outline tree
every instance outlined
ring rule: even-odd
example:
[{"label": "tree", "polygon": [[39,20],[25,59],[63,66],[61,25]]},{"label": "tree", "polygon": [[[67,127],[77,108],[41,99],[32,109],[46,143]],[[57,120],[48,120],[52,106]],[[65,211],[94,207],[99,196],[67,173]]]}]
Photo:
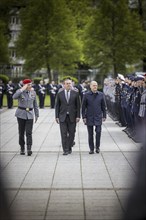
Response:
[{"label": "tree", "polygon": [[38,0],[37,2],[34,0],[29,0],[25,8],[23,8],[21,12],[22,30],[17,43],[17,47],[20,55],[24,57],[26,61],[25,65],[27,69],[33,71],[42,67],[46,67],[48,71],[48,76],[51,81],[51,69],[63,70],[70,66],[74,67],[76,61],[80,59],[80,46],[79,42],[76,37],[76,30],[74,17],[72,16],[70,11],[66,5],[65,0]]},{"label": "tree", "polygon": [[143,70],[145,73],[146,69],[146,1],[144,0],[130,0],[130,6],[131,10],[135,10],[140,16],[144,32],[145,32],[144,44],[143,51],[144,51],[143,54]]},{"label": "tree", "polygon": [[[84,44],[84,39],[85,29],[86,25],[92,16],[93,7],[94,5],[94,1],[90,0],[69,0],[71,1],[66,0],[67,5],[71,11],[73,16],[74,16],[76,24],[77,34],[77,39],[79,40],[81,48],[81,59],[77,61],[77,67],[78,71],[88,69],[90,68],[87,60],[85,62],[83,50]],[[80,81],[80,76],[79,79]]]},{"label": "tree", "polygon": [[95,66],[99,68],[101,72],[106,73],[110,71],[114,72],[114,76],[118,72],[125,73],[127,64],[133,64],[140,61],[143,55],[143,44],[144,34],[141,23],[139,17],[135,12],[131,12],[128,7],[127,0],[122,0],[118,1],[112,0],[104,0],[106,1],[101,1],[98,7],[94,9],[94,15],[89,22],[86,28],[85,41],[85,45],[84,49],[86,58],[90,64]]}]

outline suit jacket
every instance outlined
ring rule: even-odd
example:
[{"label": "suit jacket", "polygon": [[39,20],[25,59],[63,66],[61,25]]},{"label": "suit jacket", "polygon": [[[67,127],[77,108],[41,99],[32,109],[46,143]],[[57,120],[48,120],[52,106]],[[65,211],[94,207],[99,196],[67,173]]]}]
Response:
[{"label": "suit jacket", "polygon": [[65,90],[63,89],[59,91],[56,97],[55,113],[55,117],[58,118],[59,118],[60,122],[64,122],[68,111],[71,123],[76,121],[76,118],[80,118],[80,102],[79,93],[77,91],[73,90],[70,91],[70,98],[68,104],[65,95]]},{"label": "suit jacket", "polygon": [[94,93],[90,91],[90,92],[85,93],[83,98],[82,107],[82,117],[87,119],[87,125],[92,126],[97,125],[101,125],[102,123],[102,118],[106,118],[106,107],[104,95],[102,92],[97,91],[97,93]]},{"label": "suit jacket", "polygon": [[13,99],[18,99],[18,106],[24,108],[32,108],[33,110],[28,111],[21,109],[18,108],[16,111],[15,116],[19,118],[26,119],[33,119],[34,116],[33,111],[34,109],[35,117],[39,117],[39,112],[37,103],[36,98],[36,92],[34,90],[30,91],[29,95],[26,91],[26,90],[22,92],[21,89],[18,89],[14,95],[13,94]]}]

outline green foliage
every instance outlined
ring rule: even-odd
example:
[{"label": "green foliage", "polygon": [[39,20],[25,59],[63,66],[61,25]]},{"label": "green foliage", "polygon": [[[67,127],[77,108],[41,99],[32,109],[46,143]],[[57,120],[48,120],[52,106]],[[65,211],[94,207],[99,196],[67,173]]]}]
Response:
[{"label": "green foliage", "polygon": [[101,72],[104,73],[112,71],[116,74],[118,72],[124,73],[126,70],[126,64],[133,64],[140,61],[143,55],[144,37],[144,33],[142,27],[139,17],[136,13],[132,12],[128,9],[128,5],[126,0],[117,1],[111,0],[106,0],[104,1],[100,1],[99,7],[95,9],[94,16],[91,18],[86,27],[85,40],[84,50],[86,59],[92,66],[95,66],[100,69]]},{"label": "green foliage", "polygon": [[35,77],[37,78],[33,78],[34,85],[35,84],[39,84],[41,80],[44,80],[40,77]]},{"label": "green foliage", "polygon": [[76,85],[78,83],[78,79],[77,78],[72,76],[66,75],[67,76],[63,76],[60,80],[71,79]]},{"label": "green foliage", "polygon": [[57,70],[61,69],[65,69],[66,65],[72,65],[76,61],[80,59],[80,44],[76,36],[75,20],[70,11],[66,5],[65,0],[38,0],[36,4],[36,0],[32,0],[27,2],[26,8],[22,8],[21,12],[22,30],[17,43],[17,47],[20,55],[26,59],[25,68],[33,71],[43,67],[48,69],[48,73],[52,68]]},{"label": "green foliage", "polygon": [[[49,107],[50,105],[50,95],[46,95],[45,98],[45,107]],[[4,95],[3,102],[3,106],[6,107],[7,105],[7,99],[6,95]],[[13,102],[13,106],[16,107],[18,106],[18,100],[15,100],[14,98]],[[39,103],[39,99],[37,95],[37,103]]]},{"label": "green foliage", "polygon": [[0,22],[0,64],[3,64],[8,63],[9,60],[8,55],[8,48],[7,46],[8,42],[5,32],[6,34],[6,25],[1,19]]},{"label": "green foliage", "polygon": [[9,79],[10,78],[6,75],[2,74],[0,74],[0,79],[4,82],[2,83],[6,83],[4,84],[8,83]]},{"label": "green foliage", "polygon": [[26,75],[19,77],[15,77],[11,78],[13,82],[14,83],[18,83],[22,80],[29,78],[31,78],[27,75]]}]

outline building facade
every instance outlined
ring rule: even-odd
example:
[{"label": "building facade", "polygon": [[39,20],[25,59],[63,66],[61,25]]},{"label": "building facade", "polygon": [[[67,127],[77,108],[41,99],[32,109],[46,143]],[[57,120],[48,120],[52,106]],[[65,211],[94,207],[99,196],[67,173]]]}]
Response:
[{"label": "building facade", "polygon": [[10,58],[10,76],[13,77],[21,77],[23,74],[23,65],[25,61],[24,59],[20,58],[18,58],[16,48],[16,42],[18,38],[18,36],[21,30],[21,23],[19,15],[20,11],[20,8],[16,8],[18,7],[14,8],[10,11],[10,19],[9,26],[10,36],[10,41],[8,45],[9,52]]}]

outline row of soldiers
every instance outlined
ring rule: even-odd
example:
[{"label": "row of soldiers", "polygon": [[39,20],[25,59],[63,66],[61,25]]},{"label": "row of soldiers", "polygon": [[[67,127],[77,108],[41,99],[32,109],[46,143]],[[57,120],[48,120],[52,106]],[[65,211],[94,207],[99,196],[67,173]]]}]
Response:
[{"label": "row of soldiers", "polygon": [[110,78],[106,78],[104,81],[104,92],[106,100],[107,105],[108,113],[113,119],[113,120],[117,121],[116,125],[117,124],[122,127],[126,127],[126,128],[122,130],[131,138],[136,142],[140,142],[145,141],[146,137],[146,74],[144,73],[143,73],[139,75],[133,74],[127,75],[125,78],[122,74],[118,74],[116,79]]},{"label": "row of soldiers", "polygon": [[[57,84],[53,79],[50,83],[45,84],[43,80],[41,80],[38,84],[34,84],[32,85],[38,96],[39,100],[39,106],[40,108],[44,108],[45,102],[46,94],[50,95],[50,108],[54,108],[55,106],[55,99],[59,89],[63,87],[63,81],[61,81]],[[17,84],[13,83],[11,80],[5,85],[0,79],[0,108],[4,107],[3,106],[3,98],[5,93],[7,97],[7,105],[8,109],[11,109],[13,106],[13,95],[17,89],[20,89],[23,85],[23,81],[21,81]],[[78,90],[82,101],[82,98],[84,93],[89,90],[89,85],[88,81],[84,80],[82,80],[78,85],[74,85],[76,84],[72,81],[72,86],[73,88]]]}]

